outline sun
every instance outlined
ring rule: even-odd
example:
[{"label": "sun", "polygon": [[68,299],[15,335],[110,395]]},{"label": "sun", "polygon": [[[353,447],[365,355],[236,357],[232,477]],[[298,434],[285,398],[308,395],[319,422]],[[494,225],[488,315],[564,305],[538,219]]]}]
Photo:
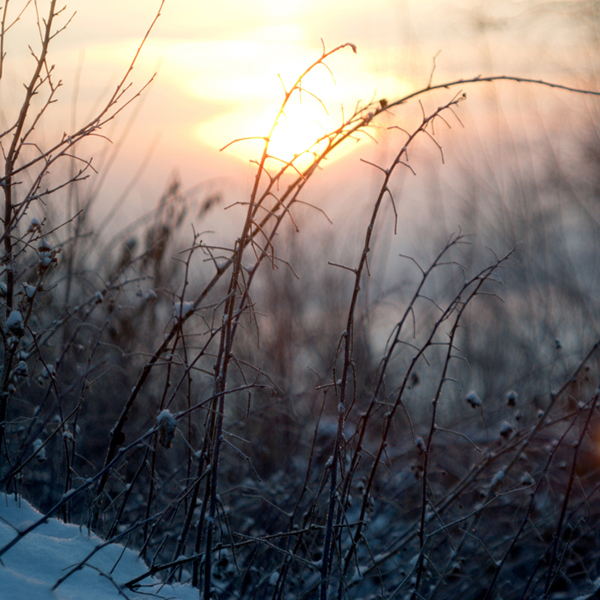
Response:
[{"label": "sun", "polygon": [[[302,98],[297,95],[291,99],[277,118],[280,107],[273,97],[247,102],[242,106],[237,105],[236,109],[199,124],[195,131],[196,137],[205,144],[213,147],[218,144],[222,147],[227,146],[225,152],[245,161],[259,159],[265,147],[266,137],[272,129],[267,150],[269,158],[267,166],[274,170],[289,163],[293,163],[293,169],[301,171],[310,166],[316,157],[323,153],[327,147],[327,136],[342,125],[344,116],[338,105],[338,110],[328,111],[325,104],[306,94]],[[338,160],[353,150],[353,145],[348,145],[328,154],[328,161]]]},{"label": "sun", "polygon": [[[232,104],[232,110],[199,124],[195,133],[202,142],[210,146],[227,146],[226,153],[245,160],[258,160],[264,151],[265,139],[271,131],[268,143],[269,166],[273,169],[293,162],[293,168],[302,171],[327,149],[327,136],[339,129],[348,116],[342,108],[344,103],[339,90],[332,82],[330,73],[324,68],[319,73],[313,73],[302,82],[302,91],[294,91],[282,110],[281,103],[286,91],[295,81],[289,73],[297,74],[299,68],[289,68],[278,78],[272,76],[268,82],[263,78],[246,78],[230,79],[227,84],[237,91],[244,90],[243,100]],[[354,150],[354,145],[349,144],[327,154],[327,159],[331,162],[339,159]],[[234,139],[243,141],[230,144]]]},{"label": "sun", "polygon": [[[407,82],[395,76],[377,74],[370,62],[351,52],[341,52],[324,66],[319,66],[302,80],[302,93],[294,92],[278,118],[281,102],[300,74],[318,57],[319,49],[301,44],[300,35],[291,25],[273,30],[262,28],[259,34],[240,39],[200,42],[192,41],[171,43],[160,50],[165,62],[164,71],[174,84],[184,90],[190,105],[199,100],[194,126],[182,129],[182,133],[211,148],[220,149],[226,146],[225,154],[247,161],[259,160],[264,149],[264,139],[272,129],[275,118],[277,123],[269,142],[269,167],[276,170],[276,162],[283,166],[293,160],[295,168],[301,171],[326,149],[326,141],[317,142],[340,128],[359,104],[366,104],[378,96],[394,97],[407,86]],[[326,157],[329,164],[353,152],[357,146],[351,143],[342,145]]]},{"label": "sun", "polygon": [[[304,171],[327,149],[328,137],[343,125],[343,115],[327,113],[322,106],[316,106],[308,103],[292,102],[279,117],[274,129],[273,124],[279,109],[278,105],[247,106],[207,122],[199,124],[195,132],[198,139],[207,145],[214,147],[219,139],[226,153],[244,161],[256,161],[260,159],[265,148],[266,137],[272,129],[267,148],[268,159],[266,165],[274,173],[289,163],[288,171]],[[354,151],[355,144],[343,144],[327,154],[326,161],[331,164]]]},{"label": "sun", "polygon": [[287,107],[279,119],[269,142],[268,153],[273,160],[285,163],[293,163],[297,169],[302,169],[310,165],[313,161],[315,156],[319,156],[326,149],[327,143],[325,137],[331,130],[335,128],[333,120],[321,107],[308,106],[304,104],[297,103]]}]

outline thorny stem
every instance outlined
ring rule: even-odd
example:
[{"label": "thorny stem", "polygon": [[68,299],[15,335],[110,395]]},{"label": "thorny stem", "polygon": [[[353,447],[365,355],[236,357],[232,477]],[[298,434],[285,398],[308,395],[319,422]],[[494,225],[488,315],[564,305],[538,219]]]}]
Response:
[{"label": "thorny stem", "polygon": [[[52,28],[55,15],[56,0],[51,0],[48,15],[45,25],[40,54],[37,58],[36,65],[29,83],[26,87],[25,95],[16,124],[11,143],[5,159],[4,174],[0,182],[4,192],[5,199],[3,225],[3,236],[4,251],[3,262],[6,266],[5,270],[6,278],[6,312],[7,318],[14,306],[14,296],[15,266],[13,262],[13,241],[11,235],[11,231],[15,225],[13,204],[14,168],[22,147],[21,135],[25,125],[33,97],[39,84],[42,69],[45,65],[49,45],[52,38]],[[5,346],[0,394],[0,466],[3,461],[3,449],[7,410],[10,393],[8,388],[10,379],[10,374],[16,348],[16,343],[12,349]],[[0,35],[3,44],[6,31],[5,21],[7,9],[5,4]],[[0,44],[0,61],[3,61],[3,46]]]},{"label": "thorny stem", "polygon": [[[240,262],[236,257],[251,243],[275,214],[269,210],[258,225],[250,231],[258,210],[266,198],[272,195],[272,190],[289,167],[290,163],[281,169],[276,176],[272,177],[264,192],[258,197],[259,186],[265,171],[270,138],[289,98],[301,83],[303,78],[309,70],[322,63],[324,59],[340,49],[349,46],[355,51],[353,44],[344,44],[329,52],[325,52],[296,82],[294,86],[287,93],[268,136],[264,137],[265,145],[258,166],[254,184],[250,198],[248,213],[243,230],[238,242],[242,244],[227,261],[225,266],[220,268],[194,302],[194,308],[198,308],[218,282],[229,267],[234,266],[230,281],[238,280],[240,271]],[[369,126],[379,114],[405,102],[409,99],[439,88],[447,88],[461,84],[500,79],[521,80],[500,76],[461,80],[437,86],[429,86],[389,104],[377,103],[360,109],[337,130],[324,136],[319,141],[327,141],[327,147],[287,188],[285,192],[278,198],[277,208],[284,207],[284,211],[289,211],[289,207],[296,201],[300,190],[331,151],[361,130]],[[165,340],[153,354],[150,360],[144,368],[123,408],[120,416],[111,433],[105,464],[114,456],[123,438],[122,431],[131,410],[151,371],[165,351],[179,326],[183,326],[189,315],[183,318],[181,323],[172,327]],[[101,495],[108,481],[109,472],[98,485],[97,494]],[[237,319],[231,331],[235,332],[237,325]],[[551,86],[555,86],[546,82],[539,82]],[[572,88],[572,92],[582,91]]]},{"label": "thorny stem", "polygon": [[[349,493],[353,475],[357,468],[362,453],[364,440],[370,418],[377,405],[377,400],[384,383],[384,379],[393,354],[398,344],[406,322],[411,314],[425,284],[434,269],[440,266],[442,257],[456,244],[463,240],[462,236],[451,238],[426,271],[422,271],[422,277],[400,321],[396,324],[394,336],[389,346],[380,368],[378,378],[367,409],[360,419],[357,439],[348,472],[343,498],[346,499]],[[413,359],[406,373],[396,402],[390,413],[390,418],[386,419],[386,428],[382,441],[385,442],[387,432],[387,428],[396,409],[401,403],[402,396],[413,370],[414,366],[431,342],[439,327],[448,314],[447,310],[434,326],[428,339]],[[345,559],[343,574],[347,574],[362,535],[363,525],[367,503],[364,501],[355,536]],[[374,462],[373,468],[364,491],[364,500],[368,499],[377,466],[383,454],[384,447],[383,443]],[[451,307],[455,305],[456,300],[450,303]]]},{"label": "thorny stem", "polygon": [[356,307],[361,286],[361,281],[371,248],[372,236],[382,202],[389,190],[390,179],[397,166],[402,164],[408,147],[418,134],[425,131],[428,125],[433,122],[440,113],[458,104],[463,99],[461,97],[451,101],[424,119],[419,127],[411,135],[388,169],[384,171],[384,177],[378,195],[371,213],[371,218],[366,231],[364,244],[358,266],[355,271],[355,280],[344,335],[344,360],[342,369],[341,382],[339,386],[338,417],[337,429],[330,472],[329,495],[327,518],[323,548],[323,560],[321,572],[322,577],[320,595],[321,600],[326,600],[328,592],[332,566],[331,562],[333,553],[333,531],[335,519],[335,509],[338,503],[337,498],[337,475],[343,437],[346,408],[346,394],[348,382],[348,375],[353,359],[352,352],[354,323]]},{"label": "thorny stem", "polygon": [[[542,469],[537,482],[533,491],[525,514],[521,522],[521,525],[513,537],[508,547],[501,560],[497,562],[496,568],[492,579],[488,587],[486,595],[484,600],[489,600],[491,599],[502,568],[516,545],[529,520],[536,500],[541,487],[546,480],[549,467],[567,435],[576,422],[574,418],[567,426],[557,444],[553,446]],[[585,425],[582,429],[573,460],[573,470],[577,463],[578,451],[584,436],[588,430],[590,418],[594,410],[598,397],[597,393],[592,402]],[[547,572],[549,578],[552,572],[552,559]],[[569,493],[566,494],[563,506],[564,508],[568,502]],[[560,527],[556,534],[555,543],[559,536]],[[570,482],[574,479],[572,470]],[[553,546],[553,551],[556,547],[556,542]],[[564,512],[561,516],[561,521],[564,516]]]},{"label": "thorny stem", "polygon": [[[233,356],[232,352],[234,339],[239,320],[245,308],[250,284],[258,266],[268,253],[262,252],[247,281],[242,281],[242,260],[245,249],[259,232],[264,235],[263,227],[255,222],[256,208],[270,195],[273,179],[258,199],[260,182],[265,171],[265,164],[269,156],[268,152],[271,136],[292,95],[301,88],[302,80],[308,73],[332,54],[347,46],[351,46],[355,49],[351,44],[344,44],[329,52],[324,52],[297,80],[293,87],[285,93],[283,101],[266,141],[258,166],[254,184],[249,200],[246,219],[240,236],[236,242],[232,257],[232,271],[223,314],[219,347],[214,369],[214,393],[216,398],[212,408],[212,416],[209,428],[206,433],[211,438],[210,465],[210,477],[206,480],[209,491],[209,502],[206,532],[203,593],[206,600],[210,598],[212,582],[212,552],[216,522],[218,478],[224,414],[224,393],[226,389],[229,364]],[[296,187],[301,188],[306,181],[306,176],[298,178],[296,183],[289,186],[288,191],[292,191]],[[275,218],[275,225],[269,237],[274,236],[285,211]],[[241,287],[244,291],[236,309],[237,294]],[[271,219],[272,212],[265,217],[265,222]],[[297,191],[292,196],[291,203],[297,196]],[[314,172],[314,165],[309,169],[309,173]],[[279,206],[284,205],[280,198]]]},{"label": "thorny stem", "polygon": [[442,390],[446,382],[447,371],[455,349],[454,341],[465,309],[478,294],[484,284],[495,269],[503,262],[509,258],[510,254],[493,266],[485,276],[476,278],[474,287],[465,301],[457,303],[457,314],[449,335],[446,356],[432,405],[432,412],[430,422],[430,428],[426,443],[423,466],[421,493],[421,510],[419,526],[419,536],[420,552],[417,566],[416,581],[414,586],[413,599],[417,598],[422,575],[425,556],[425,531],[428,514],[429,502],[428,498],[429,474],[429,462],[432,450],[432,445],[437,426],[436,419]]},{"label": "thorny stem", "polygon": [[585,437],[588,433],[591,420],[598,402],[600,392],[597,391],[589,406],[586,420],[584,425],[581,430],[578,440],[575,446],[567,488],[562,503],[559,519],[555,530],[550,561],[547,570],[547,574],[544,592],[544,600],[548,598],[550,588],[557,574],[554,572],[557,559],[558,548],[561,541],[566,512],[571,496],[573,485],[576,479],[576,468],[578,465],[579,454]]}]

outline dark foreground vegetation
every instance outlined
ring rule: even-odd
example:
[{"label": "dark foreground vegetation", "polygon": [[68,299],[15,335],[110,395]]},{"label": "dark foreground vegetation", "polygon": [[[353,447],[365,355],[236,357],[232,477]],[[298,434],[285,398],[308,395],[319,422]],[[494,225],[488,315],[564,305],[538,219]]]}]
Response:
[{"label": "dark foreground vegetation", "polygon": [[[198,586],[200,598],[386,598],[591,598],[600,592],[600,415],[598,407],[600,316],[597,258],[600,227],[598,122],[589,122],[573,178],[564,174],[558,158],[546,165],[541,184],[524,176],[482,186],[473,174],[464,203],[464,231],[424,234],[420,258],[402,256],[388,270],[382,240],[411,220],[396,182],[401,173],[420,170],[410,158],[413,148],[428,147],[441,152],[437,132],[460,128],[466,88],[487,86],[486,79],[428,85],[407,97],[363,103],[337,128],[306,150],[310,165],[299,168],[269,155],[270,132],[266,132],[253,186],[241,207],[238,231],[217,246],[202,231],[203,219],[224,207],[217,196],[190,198],[175,181],[136,227],[114,239],[89,218],[95,198],[81,192],[92,163],[78,153],[81,142],[97,134],[139,95],[125,77],[106,104],[85,126],[43,146],[33,142],[60,89],[48,55],[53,37],[68,21],[50,0],[39,15],[40,34],[18,112],[2,115],[2,231],[0,423],[0,484],[4,491],[28,498],[47,515],[90,526],[104,537],[136,548],[148,563],[148,573]],[[385,118],[397,149],[386,164],[371,164],[378,188],[356,208],[349,203],[345,223],[328,226],[328,244],[313,220],[326,220],[322,207],[311,205],[311,181],[335,147],[376,131]],[[274,128],[315,68],[321,70],[336,53],[357,51],[348,44],[323,53],[286,92]],[[12,3],[4,2],[1,43],[9,44]],[[419,118],[405,118],[403,110],[422,101]],[[152,593],[141,579],[127,583],[129,589]],[[512,78],[521,85],[548,86]]]}]

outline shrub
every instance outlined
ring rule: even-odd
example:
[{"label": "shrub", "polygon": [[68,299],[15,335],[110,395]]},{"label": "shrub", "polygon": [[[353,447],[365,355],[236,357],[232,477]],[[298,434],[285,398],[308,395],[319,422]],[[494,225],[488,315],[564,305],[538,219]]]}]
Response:
[{"label": "shrub", "polygon": [[[459,124],[465,87],[500,79],[548,85],[504,76],[430,84],[406,97],[362,104],[339,126],[287,163],[269,153],[273,131],[312,70],[324,68],[336,53],[357,50],[351,43],[326,51],[285,91],[281,108],[265,138],[240,230],[228,246],[214,246],[195,233],[182,245],[191,201],[174,181],[139,228],[116,240],[94,233],[87,200],[57,223],[58,211],[43,210],[89,174],[92,160],[77,157],[78,142],[97,134],[143,91],[130,91],[129,70],[106,105],[85,126],[30,154],[29,145],[59,87],[47,62],[50,42],[64,24],[53,0],[44,19],[40,17],[41,43],[15,125],[3,133],[2,386],[0,392],[0,482],[5,490],[33,498],[45,513],[86,524],[108,539],[126,538],[151,563],[147,573],[198,585],[202,597],[432,598],[440,594],[470,598],[560,597],[564,593],[597,591],[597,435],[598,341],[554,389],[547,386],[548,358],[517,342],[524,319],[523,298],[508,289],[506,306],[500,304],[501,273],[511,277],[515,252],[474,256],[470,236],[455,232],[436,248],[427,262],[407,257],[396,281],[373,300],[364,293],[378,273],[377,239],[383,228],[394,228],[401,209],[393,180],[400,169],[414,170],[408,152],[420,142],[441,150],[434,128]],[[389,164],[372,164],[379,177],[359,245],[341,262],[319,260],[328,253],[326,245],[304,247],[295,237],[311,210],[323,212],[305,199],[313,176],[337,147],[376,127],[383,113],[391,114],[403,139]],[[445,99],[405,130],[397,113],[407,103],[442,90]],[[77,165],[64,180],[47,183],[58,174],[61,161]],[[219,203],[208,196],[194,212],[203,216]],[[143,576],[127,584],[141,590]],[[34,93],[46,100],[33,108]]]}]

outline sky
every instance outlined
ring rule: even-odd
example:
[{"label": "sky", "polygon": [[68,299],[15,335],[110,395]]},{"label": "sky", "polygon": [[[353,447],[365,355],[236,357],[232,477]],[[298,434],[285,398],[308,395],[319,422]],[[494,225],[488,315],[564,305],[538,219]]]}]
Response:
[{"label": "sky", "polygon": [[[187,187],[199,186],[234,194],[246,188],[252,175],[251,162],[260,150],[259,141],[246,141],[218,150],[236,138],[265,135],[281,100],[283,91],[321,52],[323,43],[328,50],[349,41],[356,45],[358,53],[346,49],[327,61],[332,73],[320,68],[305,86],[322,101],[328,112],[310,96],[294,107],[279,128],[275,149],[286,158],[318,133],[339,123],[343,112],[379,97],[396,98],[426,84],[435,62],[434,82],[480,74],[510,74],[542,77],[572,83],[586,67],[586,25],[569,17],[579,2],[565,3],[560,10],[542,9],[533,1],[481,2],[474,0],[343,0],[251,0],[225,0],[219,3],[205,3],[194,0],[167,0],[131,75],[133,89],[139,89],[156,71],[157,77],[141,99],[105,130],[113,145],[101,142],[93,149],[97,165],[103,165],[103,152],[121,148],[105,184],[107,198],[118,196],[134,173],[147,165],[132,195],[135,207],[161,192],[175,173]],[[95,1],[69,0],[60,22],[75,14],[67,28],[54,40],[50,55],[64,84],[41,134],[49,138],[53,128],[63,132],[93,114],[119,81],[160,6],[160,0]],[[32,38],[33,9],[30,5],[6,41],[7,64],[2,106],[17,106],[23,74],[32,63],[26,43]],[[349,147],[344,168],[353,169],[367,144]],[[16,12],[20,2],[8,5]]]},{"label": "sky", "polygon": [[[55,519],[51,519],[27,535],[9,550],[2,555],[0,566],[0,589],[3,600],[80,600],[89,599],[98,600],[147,599],[150,591],[153,598],[175,600],[198,600],[198,589],[178,584],[166,586],[151,577],[143,580],[143,593],[138,593],[125,589],[122,593],[118,587],[146,572],[147,568],[136,553],[118,544],[107,545],[99,550],[79,569],[66,578],[53,590],[54,586],[103,542],[99,537],[78,526],[65,524]],[[41,519],[42,515],[25,501],[2,493],[0,497],[0,552],[15,536],[17,531],[25,529]]]}]

